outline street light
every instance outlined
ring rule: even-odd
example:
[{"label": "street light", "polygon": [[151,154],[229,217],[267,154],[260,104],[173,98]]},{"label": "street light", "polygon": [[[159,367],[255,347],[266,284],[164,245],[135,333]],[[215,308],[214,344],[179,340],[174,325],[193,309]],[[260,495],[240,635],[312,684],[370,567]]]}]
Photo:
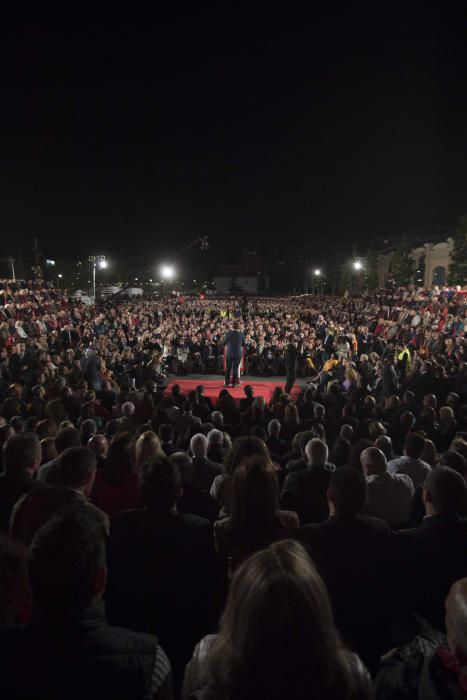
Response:
[{"label": "street light", "polygon": [[353,266],[356,271],[357,271],[361,270],[363,266],[361,261],[357,259],[357,260],[354,261]]},{"label": "street light", "polygon": [[93,302],[95,302],[96,296],[96,268],[99,267],[99,269],[105,269],[109,266],[104,255],[93,255],[88,258],[92,265],[93,273]]},{"label": "street light", "polygon": [[60,281],[63,277],[63,275],[59,273],[57,276],[57,285],[60,290]]},{"label": "street light", "polygon": [[160,271],[161,276],[163,280],[171,280],[174,278],[175,274],[175,270],[173,265],[165,264],[161,266]]},{"label": "street light", "polygon": [[315,269],[314,271],[314,275],[316,276],[320,276],[321,274],[321,270],[319,269]]}]

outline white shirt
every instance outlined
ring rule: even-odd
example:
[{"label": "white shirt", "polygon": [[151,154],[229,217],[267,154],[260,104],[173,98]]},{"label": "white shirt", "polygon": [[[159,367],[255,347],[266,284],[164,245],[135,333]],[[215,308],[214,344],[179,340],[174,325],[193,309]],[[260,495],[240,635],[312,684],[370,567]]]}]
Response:
[{"label": "white shirt", "polygon": [[403,456],[391,460],[388,464],[388,471],[392,474],[405,474],[411,478],[415,488],[423,484],[428,474],[431,470],[430,465],[421,459],[417,459],[407,456]]},{"label": "white shirt", "polygon": [[408,522],[410,518],[412,509],[412,499],[414,492],[414,486],[410,477],[404,474],[392,474],[386,471],[385,473],[378,475],[372,475],[367,477],[368,490],[368,501],[363,511],[365,515],[381,518],[386,521],[389,526],[395,526],[402,525]]}]

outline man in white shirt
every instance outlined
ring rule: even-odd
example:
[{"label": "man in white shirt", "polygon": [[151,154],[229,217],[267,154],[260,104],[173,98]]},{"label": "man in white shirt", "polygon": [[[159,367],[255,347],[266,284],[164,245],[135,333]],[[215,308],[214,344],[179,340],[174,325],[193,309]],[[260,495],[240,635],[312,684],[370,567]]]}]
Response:
[{"label": "man in white shirt", "polygon": [[382,451],[375,447],[370,447],[361,452],[361,462],[368,486],[368,500],[363,512],[366,515],[380,518],[386,521],[390,527],[397,527],[406,524],[410,519],[412,507],[412,499],[414,492],[414,486],[410,477],[404,474],[392,474],[388,471],[386,458]]},{"label": "man in white shirt", "polygon": [[422,485],[431,470],[431,466],[420,458],[425,445],[425,438],[422,434],[414,432],[407,435],[404,444],[404,456],[393,459],[388,463],[388,471],[392,474],[405,474],[411,478],[415,488]]}]

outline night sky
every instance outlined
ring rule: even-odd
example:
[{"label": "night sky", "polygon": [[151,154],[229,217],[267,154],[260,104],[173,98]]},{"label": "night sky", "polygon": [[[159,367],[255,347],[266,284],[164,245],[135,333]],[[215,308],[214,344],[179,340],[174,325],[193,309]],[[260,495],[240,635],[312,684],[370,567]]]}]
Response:
[{"label": "night sky", "polygon": [[54,252],[140,252],[156,260],[201,235],[209,235],[212,255],[228,260],[240,246],[265,246],[305,241],[318,248],[356,243],[364,248],[371,238],[397,234],[404,230],[450,224],[467,209],[467,75],[465,17],[453,15],[451,6],[403,3],[340,8],[338,4],[303,14],[283,4],[283,14],[241,9],[234,3],[188,14],[141,16],[127,6],[125,15],[98,16],[85,4],[64,15],[57,11],[13,18],[1,28],[2,88],[0,115],[0,235],[3,249],[26,245],[36,235],[42,249]]}]

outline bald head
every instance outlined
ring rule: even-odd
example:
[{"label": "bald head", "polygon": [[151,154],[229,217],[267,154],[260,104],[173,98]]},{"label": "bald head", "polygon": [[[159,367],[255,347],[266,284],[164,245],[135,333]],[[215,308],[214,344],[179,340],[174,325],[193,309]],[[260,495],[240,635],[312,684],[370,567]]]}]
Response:
[{"label": "bald head", "polygon": [[383,474],[387,471],[387,462],[386,457],[382,451],[375,447],[367,447],[361,454],[360,460],[365,474],[367,476]]},{"label": "bald head", "polygon": [[446,600],[446,613],[445,620],[448,642],[450,647],[456,654],[460,652],[464,658],[467,653],[467,577],[457,581],[451,588]]},{"label": "bald head", "polygon": [[108,449],[108,442],[107,438],[103,435],[97,434],[92,437],[89,441],[87,446],[96,454],[105,458],[107,457]]}]

